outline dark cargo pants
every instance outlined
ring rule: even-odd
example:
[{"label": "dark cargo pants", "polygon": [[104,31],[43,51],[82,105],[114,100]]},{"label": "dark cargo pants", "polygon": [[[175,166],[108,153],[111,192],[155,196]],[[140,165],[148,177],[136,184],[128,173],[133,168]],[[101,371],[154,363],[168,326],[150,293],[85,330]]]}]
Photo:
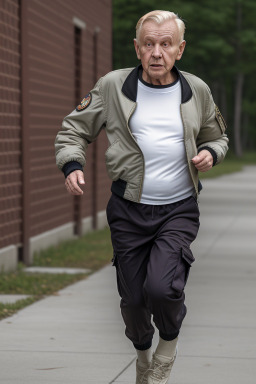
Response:
[{"label": "dark cargo pants", "polygon": [[112,194],[107,207],[107,217],[111,232],[111,236],[114,253],[113,264],[116,268],[118,289],[121,299],[121,311],[126,327],[125,333],[137,349],[144,350],[151,346],[154,330],[151,321],[151,314],[161,337],[166,340],[173,340],[178,336],[181,325],[186,313],[184,288],[186,284],[190,268],[194,260],[190,247],[191,242],[195,239],[199,228],[199,209],[194,196],[175,203],[164,205],[149,205],[131,202]]}]

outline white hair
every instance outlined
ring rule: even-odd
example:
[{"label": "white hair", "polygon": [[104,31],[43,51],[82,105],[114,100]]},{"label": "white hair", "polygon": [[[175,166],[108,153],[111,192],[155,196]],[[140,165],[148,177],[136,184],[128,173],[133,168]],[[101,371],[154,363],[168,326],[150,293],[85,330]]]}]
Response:
[{"label": "white hair", "polygon": [[144,22],[152,20],[158,24],[161,24],[165,22],[165,21],[169,21],[174,20],[176,23],[179,31],[180,37],[180,41],[181,43],[184,38],[185,29],[185,25],[182,19],[180,19],[178,15],[173,12],[160,10],[156,10],[148,13],[141,17],[137,23],[136,28],[136,38],[137,42],[139,39],[139,35]]}]

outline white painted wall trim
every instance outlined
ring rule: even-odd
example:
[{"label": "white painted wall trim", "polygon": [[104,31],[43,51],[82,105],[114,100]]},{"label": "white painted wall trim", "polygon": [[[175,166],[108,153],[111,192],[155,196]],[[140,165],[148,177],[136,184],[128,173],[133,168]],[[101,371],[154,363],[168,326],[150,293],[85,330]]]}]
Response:
[{"label": "white painted wall trim", "polygon": [[99,211],[97,214],[97,229],[102,229],[107,226],[108,226],[107,218],[106,214],[106,210],[102,210],[104,211]]},{"label": "white painted wall trim", "polygon": [[[77,238],[74,234],[74,222],[70,222],[66,224],[45,232],[38,235],[30,238],[30,263],[34,262],[33,261],[33,257],[34,253],[48,248],[48,247],[56,245],[64,241]],[[0,270],[5,272],[10,271],[17,269],[18,259],[18,249],[16,245],[12,245],[5,248],[0,249]],[[97,229],[102,229],[107,226],[108,226],[106,214],[106,210],[102,210],[97,213]],[[92,231],[93,220],[91,216],[82,219],[82,233],[83,235],[91,231]]]},{"label": "white painted wall trim", "polygon": [[61,226],[45,232],[38,235],[30,238],[30,260],[31,264],[33,261],[33,254],[37,251],[39,251],[58,244],[63,241],[76,238],[77,236],[74,235],[74,224],[75,223],[71,222]]},{"label": "white painted wall trim", "polygon": [[90,217],[87,217],[83,219],[82,220],[82,235],[83,235],[91,231],[92,231],[93,225],[93,220],[92,216],[88,216]]},{"label": "white painted wall trim", "polygon": [[13,245],[10,245],[10,246],[0,249],[0,272],[9,272],[13,271],[17,269],[18,261],[18,250],[17,246]]}]

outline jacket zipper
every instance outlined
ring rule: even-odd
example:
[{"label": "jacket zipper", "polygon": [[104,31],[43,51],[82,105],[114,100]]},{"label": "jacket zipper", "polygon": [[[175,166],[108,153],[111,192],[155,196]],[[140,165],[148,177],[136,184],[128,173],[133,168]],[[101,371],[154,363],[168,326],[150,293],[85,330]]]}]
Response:
[{"label": "jacket zipper", "polygon": [[184,133],[184,142],[186,154],[188,166],[191,178],[197,194],[198,196],[198,187],[195,183],[195,181],[192,173],[191,166],[191,161],[188,157],[187,142],[187,131],[186,126],[184,122],[182,110],[182,105],[181,103],[180,108],[181,116],[183,125]]},{"label": "jacket zipper", "polygon": [[135,102],[135,104],[131,110],[128,117],[127,122],[127,128],[129,133],[139,150],[142,156],[143,160],[143,176],[140,184],[139,193],[139,198],[138,202],[140,201],[142,192],[142,188],[144,179],[145,171],[145,163],[144,156],[141,150],[141,149],[136,141],[133,136],[129,126],[129,121],[136,108],[137,104]]}]

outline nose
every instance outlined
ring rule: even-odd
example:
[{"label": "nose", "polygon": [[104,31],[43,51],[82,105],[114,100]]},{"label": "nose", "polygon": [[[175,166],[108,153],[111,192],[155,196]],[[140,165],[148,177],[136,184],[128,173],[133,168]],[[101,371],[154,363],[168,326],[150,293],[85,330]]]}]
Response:
[{"label": "nose", "polygon": [[156,46],[155,44],[152,52],[152,56],[157,59],[160,58],[161,58],[162,54],[161,52],[161,48],[157,43]]}]

